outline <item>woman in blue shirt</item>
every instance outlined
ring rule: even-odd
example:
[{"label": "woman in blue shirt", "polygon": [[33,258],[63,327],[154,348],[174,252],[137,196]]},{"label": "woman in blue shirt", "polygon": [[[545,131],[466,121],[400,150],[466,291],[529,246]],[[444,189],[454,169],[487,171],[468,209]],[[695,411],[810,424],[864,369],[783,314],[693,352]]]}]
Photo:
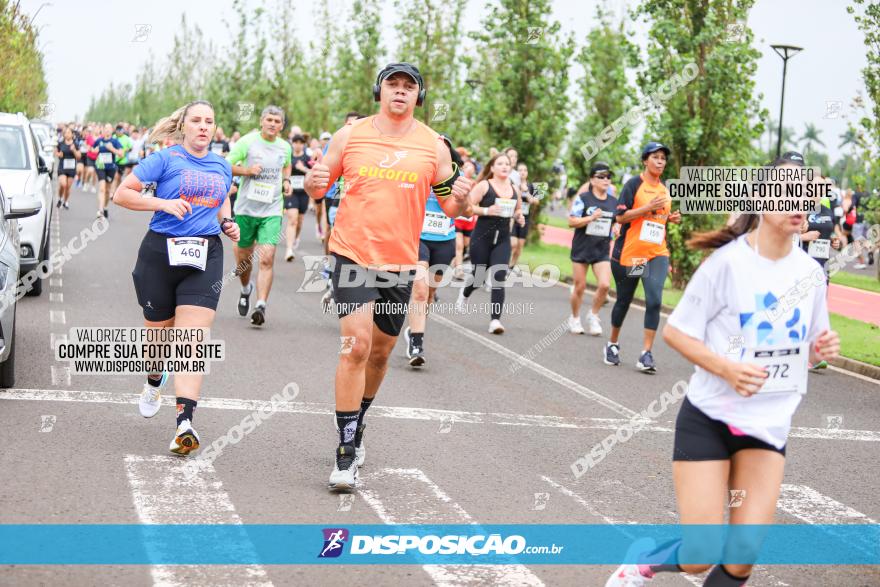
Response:
[{"label": "woman in blue shirt", "polygon": [[[239,229],[231,217],[230,204],[227,197],[232,181],[231,165],[224,159],[208,149],[216,128],[213,107],[206,101],[194,101],[158,122],[149,139],[150,144],[172,138],[178,144],[149,155],[126,177],[114,196],[114,202],[131,210],[154,212],[148,231],[142,241],[132,276],[147,328],[211,328],[223,281],[223,247],[219,235],[221,231],[234,242],[238,241]],[[175,377],[175,391],[177,398],[177,431],[169,449],[175,454],[185,455],[199,448],[199,439],[192,426],[193,412],[199,397],[203,374],[177,373]],[[167,372],[149,374],[139,402],[140,413],[147,418],[155,415],[161,403],[160,390],[169,376]],[[146,184],[155,184],[155,197],[142,196]]]}]

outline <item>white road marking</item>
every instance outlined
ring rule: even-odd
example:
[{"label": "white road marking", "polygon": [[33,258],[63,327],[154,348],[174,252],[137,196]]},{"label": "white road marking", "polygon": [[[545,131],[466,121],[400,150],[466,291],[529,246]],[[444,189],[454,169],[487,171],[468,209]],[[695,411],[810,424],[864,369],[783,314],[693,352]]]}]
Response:
[{"label": "white road marking", "polygon": [[783,484],[778,502],[779,509],[809,524],[842,524],[852,522],[871,524],[878,524],[874,520],[862,513],[848,506],[822,494],[808,486],[792,484]]},{"label": "white road marking", "polygon": [[50,277],[49,281],[50,285],[50,287],[55,287],[60,288],[63,286],[63,282],[62,278],[58,277]]},{"label": "white road marking", "polygon": [[71,386],[71,371],[69,367],[66,367],[53,365],[50,366],[51,380],[52,385],[58,385]]},{"label": "white road marking", "polygon": [[[385,468],[361,478],[363,486],[357,491],[385,524],[478,524],[472,517],[419,469],[397,469]],[[503,565],[440,565],[426,564],[422,567],[436,585],[442,587],[457,587],[463,585],[543,586],[543,582],[527,567],[519,564]],[[381,492],[369,487],[381,487]],[[387,498],[383,501],[380,495]]]},{"label": "white road marking", "polygon": [[[59,265],[58,267],[53,270],[53,274],[58,276],[62,276],[63,274],[63,266]],[[60,242],[58,247],[55,248],[60,248]]]},{"label": "white road marking", "polygon": [[66,316],[64,310],[50,310],[50,322],[54,324],[66,324]]},{"label": "white road marking", "polygon": [[[144,456],[128,454],[124,456],[126,472],[132,491],[133,503],[141,524],[210,524],[241,525],[242,521],[211,464],[207,462],[195,476],[184,475],[185,459],[171,456]],[[168,587],[199,585],[254,585],[262,587],[272,587],[271,582],[263,566],[253,565],[154,565],[151,570],[154,585]],[[252,555],[254,547],[243,530],[236,545],[242,554]],[[151,546],[148,533],[146,546],[149,555]]]},{"label": "white road marking", "polygon": [[617,413],[627,418],[633,418],[637,413],[611,399],[606,397],[555,372],[491,340],[468,329],[449,319],[432,313],[429,317],[433,320],[449,328],[519,364],[588,399],[592,400]]},{"label": "white road marking", "polygon": [[54,351],[57,344],[61,343],[65,343],[68,341],[67,334],[65,333],[58,334],[54,333],[50,333],[50,348]]},{"label": "white road marking", "polygon": [[[375,406],[370,409],[371,417],[427,421],[448,423],[453,422],[471,424],[588,430],[616,430],[629,420],[624,419],[571,417],[443,410],[411,407]],[[128,394],[94,391],[11,388],[0,393],[0,400],[49,401],[127,404],[137,403],[140,394]],[[276,406],[270,401],[215,397],[199,399],[199,409],[208,408],[239,411],[251,411],[270,408],[283,413],[322,415],[335,414],[335,406],[330,404],[307,402],[290,402]],[[821,428],[809,428],[793,427],[790,433],[791,437],[812,439],[880,442],[880,431]],[[648,425],[642,431],[669,433],[674,432],[672,426]],[[174,398],[165,396],[162,405],[174,406]]]},{"label": "white road marking", "polygon": [[50,292],[49,296],[49,300],[50,302],[54,302],[63,303],[63,293],[57,292]]}]

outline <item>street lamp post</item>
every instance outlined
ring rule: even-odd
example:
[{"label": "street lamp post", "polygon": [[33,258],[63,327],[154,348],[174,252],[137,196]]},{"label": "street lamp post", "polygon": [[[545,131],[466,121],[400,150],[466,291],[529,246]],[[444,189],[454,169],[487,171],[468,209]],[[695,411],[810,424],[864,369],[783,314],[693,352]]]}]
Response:
[{"label": "street lamp post", "polygon": [[776,155],[777,159],[781,154],[782,135],[783,121],[784,97],[785,91],[785,83],[787,68],[787,61],[796,54],[803,50],[803,48],[794,46],[782,45],[770,45],[774,50],[783,60],[783,65],[782,88],[780,106],[780,114],[778,124],[778,137]]}]

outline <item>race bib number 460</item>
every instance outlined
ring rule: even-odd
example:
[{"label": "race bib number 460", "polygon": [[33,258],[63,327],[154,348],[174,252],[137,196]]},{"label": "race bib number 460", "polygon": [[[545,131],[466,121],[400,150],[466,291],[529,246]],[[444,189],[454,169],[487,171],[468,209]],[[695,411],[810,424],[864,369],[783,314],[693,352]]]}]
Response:
[{"label": "race bib number 460", "polygon": [[768,348],[749,349],[745,359],[766,369],[768,376],[758,393],[784,392],[806,394],[807,389],[807,366],[809,351],[808,343],[803,343],[799,345]]},{"label": "race bib number 460", "polygon": [[188,237],[180,237],[176,238],[168,238],[167,243],[169,262],[170,266],[189,266],[204,270],[206,265],[208,250],[208,243],[206,238]]}]

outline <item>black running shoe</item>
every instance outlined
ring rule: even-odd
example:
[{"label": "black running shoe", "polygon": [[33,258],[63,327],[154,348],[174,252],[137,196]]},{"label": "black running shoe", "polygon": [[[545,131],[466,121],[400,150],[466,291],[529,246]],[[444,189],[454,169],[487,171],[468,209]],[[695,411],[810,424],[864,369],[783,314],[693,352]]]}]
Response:
[{"label": "black running shoe", "polygon": [[105,219],[109,219],[109,214],[107,209],[104,209],[103,211],[103,215]]},{"label": "black running shoe", "polygon": [[641,355],[639,359],[636,364],[637,369],[643,372],[652,374],[656,372],[656,365],[653,358],[651,351],[644,351]]},{"label": "black running shoe", "polygon": [[265,322],[265,313],[266,307],[262,305],[257,305],[251,315],[251,324],[255,326],[262,326]]},{"label": "black running shoe", "polygon": [[253,291],[253,287],[251,287],[247,294],[241,292],[238,304],[238,312],[241,317],[246,317],[250,308],[249,300],[250,296]]},{"label": "black running shoe", "polygon": [[605,346],[605,351],[603,361],[606,365],[619,366],[620,362],[619,353],[619,344],[607,342]]}]

